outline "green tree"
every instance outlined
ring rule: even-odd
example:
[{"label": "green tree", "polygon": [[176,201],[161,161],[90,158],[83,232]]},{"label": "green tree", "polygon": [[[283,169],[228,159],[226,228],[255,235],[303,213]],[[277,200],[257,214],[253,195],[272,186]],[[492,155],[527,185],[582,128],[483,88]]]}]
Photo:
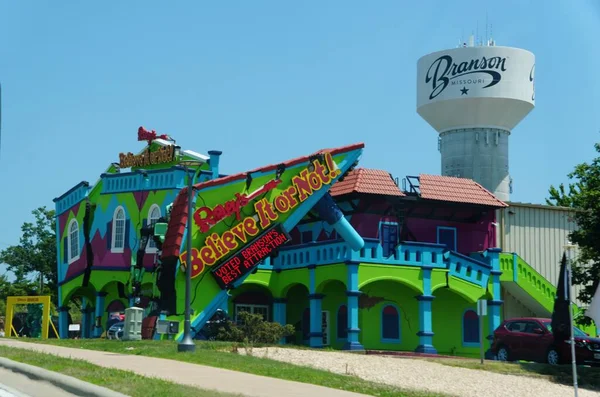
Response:
[{"label": "green tree", "polygon": [[[572,243],[577,244],[579,248],[579,253],[573,264],[573,283],[584,287],[577,297],[584,303],[589,303],[600,280],[600,155],[588,163],[582,163],[576,166],[573,172],[568,174],[568,178],[574,182],[569,184],[568,193],[562,183],[558,188],[551,186],[549,190],[550,197],[546,200],[549,205],[557,205],[571,207],[575,210],[574,217],[579,229],[569,234]],[[600,154],[600,143],[595,143],[595,151]]]},{"label": "green tree", "polygon": [[[10,289],[4,287],[2,283],[6,284],[8,280],[0,278],[0,299],[8,289],[11,295],[33,294],[38,295],[52,295],[52,301],[56,304],[57,286],[57,267],[55,221],[55,211],[41,207],[32,211],[34,222],[24,222],[21,228],[21,236],[18,245],[10,246],[0,252],[0,263],[5,263],[16,276],[16,281],[12,284]],[[40,273],[42,277],[43,288],[40,292]]]}]

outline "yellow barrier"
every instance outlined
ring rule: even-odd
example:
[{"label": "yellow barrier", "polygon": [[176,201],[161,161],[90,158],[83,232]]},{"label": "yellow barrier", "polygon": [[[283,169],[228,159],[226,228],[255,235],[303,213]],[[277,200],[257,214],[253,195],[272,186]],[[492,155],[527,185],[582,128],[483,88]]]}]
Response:
[{"label": "yellow barrier", "polygon": [[48,332],[50,316],[50,306],[51,296],[11,296],[7,298],[6,310],[5,333],[6,337],[10,337],[12,332],[18,337],[17,333],[12,326],[13,313],[15,305],[40,304],[43,304],[42,317],[41,339],[48,339]]}]

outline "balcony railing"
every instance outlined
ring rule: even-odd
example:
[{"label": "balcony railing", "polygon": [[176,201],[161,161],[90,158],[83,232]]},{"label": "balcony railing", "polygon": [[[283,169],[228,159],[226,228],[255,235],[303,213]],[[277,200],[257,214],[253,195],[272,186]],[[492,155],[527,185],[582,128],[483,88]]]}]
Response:
[{"label": "balcony railing", "polygon": [[489,276],[491,270],[491,266],[483,262],[481,262],[471,257],[452,251],[446,251],[444,255],[451,275],[473,283],[485,288],[488,283]]},{"label": "balcony railing", "polygon": [[483,287],[487,285],[491,269],[490,265],[470,257],[451,251],[446,251],[445,246],[438,244],[418,242],[402,242],[389,256],[385,256],[379,240],[373,239],[365,239],[365,246],[360,251],[352,251],[343,240],[334,240],[318,242],[313,242],[282,248],[276,258],[265,260],[259,267],[260,269],[283,270],[303,268],[309,265],[323,265],[341,263],[349,260],[364,263],[375,263],[395,266],[426,267],[448,269],[451,275]]}]

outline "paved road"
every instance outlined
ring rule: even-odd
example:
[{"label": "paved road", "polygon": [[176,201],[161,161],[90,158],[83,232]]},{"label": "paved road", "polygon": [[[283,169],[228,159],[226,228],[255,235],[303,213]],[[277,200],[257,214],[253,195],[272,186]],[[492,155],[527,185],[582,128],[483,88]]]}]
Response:
[{"label": "paved road", "polygon": [[75,395],[70,393],[47,382],[34,380],[24,375],[0,368],[0,397],[78,397]]},{"label": "paved road", "polygon": [[74,359],[81,359],[103,367],[114,368],[134,372],[145,377],[154,377],[185,385],[252,397],[305,397],[309,396],[330,397],[365,397],[365,395],[298,382],[289,381],[201,365],[187,363],[179,361],[141,356],[72,348],[8,340],[0,338],[0,345],[37,351]]}]

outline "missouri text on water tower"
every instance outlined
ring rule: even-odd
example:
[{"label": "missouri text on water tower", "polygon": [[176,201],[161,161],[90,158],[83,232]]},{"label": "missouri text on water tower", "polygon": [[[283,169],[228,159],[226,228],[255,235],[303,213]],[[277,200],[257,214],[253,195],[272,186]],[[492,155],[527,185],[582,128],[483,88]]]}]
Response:
[{"label": "missouri text on water tower", "polygon": [[471,178],[496,195],[500,200],[509,201],[510,183],[508,149],[508,139],[512,130],[535,106],[534,85],[535,57],[531,52],[516,48],[496,46],[491,41],[484,45],[474,46],[471,39],[471,45],[432,53],[419,59],[417,69],[417,111],[439,134],[439,149],[441,153],[441,175]]}]

